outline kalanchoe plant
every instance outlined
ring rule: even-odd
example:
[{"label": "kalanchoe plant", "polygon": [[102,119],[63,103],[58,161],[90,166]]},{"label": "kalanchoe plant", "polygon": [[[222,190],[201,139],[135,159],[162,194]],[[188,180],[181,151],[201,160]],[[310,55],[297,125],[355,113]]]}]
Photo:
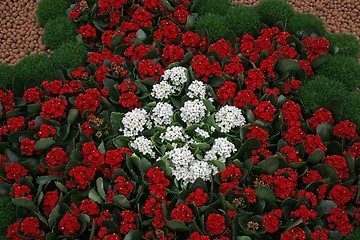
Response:
[{"label": "kalanchoe plant", "polygon": [[276,22],[272,28],[262,24],[255,33],[236,36],[232,33],[221,39],[212,39],[194,32],[196,1],[151,0],[137,1],[82,1],[72,4],[68,11],[70,19],[78,24],[78,38],[87,44],[90,52],[87,59],[88,65],[55,71],[56,80],[51,82],[41,78],[41,85],[35,86],[29,83],[11,90],[1,87],[0,195],[10,195],[16,208],[16,221],[8,227],[7,237],[11,239],[218,239],[339,239],[353,231],[354,226],[360,224],[359,197],[360,142],[356,124],[347,120],[342,121],[339,102],[305,113],[303,103],[297,100],[300,86],[313,79],[318,67],[328,60],[336,51],[327,40],[308,29],[293,35],[287,32],[282,22]]}]

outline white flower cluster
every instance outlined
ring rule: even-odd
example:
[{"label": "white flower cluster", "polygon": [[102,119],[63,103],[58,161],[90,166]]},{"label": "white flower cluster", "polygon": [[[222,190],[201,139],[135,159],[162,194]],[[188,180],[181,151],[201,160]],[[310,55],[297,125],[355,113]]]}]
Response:
[{"label": "white flower cluster", "polygon": [[141,132],[145,130],[145,126],[149,126],[148,116],[146,110],[137,108],[125,114],[122,120],[122,122],[124,129],[120,129],[120,131],[123,131],[124,136],[129,136],[131,137],[136,136]]},{"label": "white flower cluster", "polygon": [[183,132],[183,128],[178,126],[171,126],[167,128],[165,132],[160,135],[160,139],[164,142],[165,140],[171,142],[178,141],[185,142],[186,140],[186,139]]},{"label": "white flower cluster", "polygon": [[152,110],[151,114],[151,118],[153,121],[155,126],[163,126],[170,125],[172,121],[173,113],[173,106],[168,103],[164,102],[158,102],[154,108]]},{"label": "white flower cluster", "polygon": [[221,128],[221,132],[228,133],[231,129],[245,125],[246,121],[244,116],[242,114],[241,110],[237,108],[234,106],[230,106],[226,105],[219,109],[219,110],[215,115],[215,121],[217,125]]},{"label": "white flower cluster", "polygon": [[206,85],[201,81],[195,80],[189,85],[187,95],[188,97],[193,99],[194,98],[205,99],[206,95]]},{"label": "white flower cluster", "polygon": [[160,81],[160,83],[155,84],[152,89],[151,96],[157,99],[162,100],[167,99],[173,94],[176,92],[174,86],[165,81]]},{"label": "white flower cluster", "polygon": [[184,67],[173,67],[173,68],[166,70],[162,76],[163,80],[170,82],[173,85],[177,87],[181,86],[182,85],[187,82],[187,77],[186,72],[187,74],[187,69]]},{"label": "white flower cluster", "polygon": [[148,139],[143,136],[139,136],[141,137],[137,137],[134,141],[130,143],[130,146],[145,155],[149,155],[150,157],[155,158],[155,153],[153,149],[154,147],[153,143]]},{"label": "white flower cluster", "polygon": [[217,167],[206,162],[195,159],[195,158],[190,149],[188,145],[186,145],[180,148],[175,148],[165,154],[171,162],[171,167],[172,173],[178,181],[182,181],[184,185],[188,184],[190,182],[194,182],[197,178],[201,178],[204,180],[210,180],[212,175],[218,172]]},{"label": "white flower cluster", "polygon": [[183,121],[188,125],[194,124],[196,123],[200,123],[205,116],[206,114],[206,107],[202,100],[196,99],[195,100],[185,101],[184,106],[180,108],[180,116],[182,120]]},{"label": "white flower cluster", "polygon": [[198,127],[195,129],[195,133],[199,134],[201,137],[205,138],[209,138],[210,136],[208,132]]},{"label": "white flower cluster", "polygon": [[212,147],[211,150],[207,151],[204,157],[205,162],[206,161],[217,160],[224,162],[225,162],[227,158],[231,157],[231,154],[235,152],[237,150],[236,149],[235,145],[225,138],[216,138]]}]

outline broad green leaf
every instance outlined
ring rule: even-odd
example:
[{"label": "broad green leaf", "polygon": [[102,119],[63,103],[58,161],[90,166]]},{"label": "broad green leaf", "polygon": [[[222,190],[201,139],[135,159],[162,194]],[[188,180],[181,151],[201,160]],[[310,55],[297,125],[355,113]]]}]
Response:
[{"label": "broad green leaf", "polygon": [[43,138],[39,140],[38,140],[35,145],[35,149],[36,151],[39,150],[44,150],[46,149],[55,143],[55,141],[51,138]]}]

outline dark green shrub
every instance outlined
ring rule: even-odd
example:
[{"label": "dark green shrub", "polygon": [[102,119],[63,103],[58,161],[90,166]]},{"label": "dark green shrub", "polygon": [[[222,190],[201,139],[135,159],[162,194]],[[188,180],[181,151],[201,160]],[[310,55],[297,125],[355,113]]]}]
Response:
[{"label": "dark green shrub", "polygon": [[314,79],[309,81],[302,86],[299,91],[298,99],[302,101],[304,106],[304,111],[309,114],[311,114],[316,110],[322,107],[325,107],[333,101],[337,100],[342,102],[349,93],[346,88],[343,84],[337,81],[333,80],[321,75],[317,75]]},{"label": "dark green shrub", "polygon": [[342,108],[343,114],[343,120],[347,119],[353,122],[358,126],[359,126],[360,122],[360,94],[357,92],[356,92],[348,95],[345,100]]},{"label": "dark green shrub", "polygon": [[218,39],[226,37],[226,36],[229,32],[230,31],[226,16],[214,15],[207,15],[203,16],[200,16],[195,25],[195,31],[200,34],[207,34],[208,38],[212,42]]},{"label": "dark green shrub", "polygon": [[0,84],[5,86],[11,83],[13,77],[14,71],[13,73],[13,69],[10,65],[6,64],[0,63]]},{"label": "dark green shrub", "polygon": [[242,35],[250,32],[260,24],[260,18],[256,11],[255,11],[254,7],[245,6],[239,4],[229,9],[228,14],[228,23],[231,31],[232,31],[237,35]]},{"label": "dark green shrub", "polygon": [[11,201],[11,197],[7,196],[0,196],[0,236],[3,236],[7,234],[7,229],[9,225],[15,222],[15,207],[12,203]]},{"label": "dark green shrub", "polygon": [[272,25],[278,21],[284,21],[292,16],[293,16],[294,12],[293,7],[287,3],[286,2],[285,0],[262,0],[260,3],[255,6],[256,11],[258,12],[260,16],[261,22]]},{"label": "dark green shrub", "polygon": [[331,79],[338,81],[342,83],[347,87],[349,91],[353,91],[360,86],[360,65],[354,58],[343,56],[338,55],[331,58],[324,64],[319,68],[318,72],[323,75]]},{"label": "dark green shrub", "polygon": [[323,21],[315,15],[307,13],[301,14],[303,13],[295,13],[289,20],[287,24],[287,29],[290,33],[294,34],[298,31],[305,30],[311,26],[315,26],[319,29],[319,33],[323,36],[326,32]]},{"label": "dark green shrub", "polygon": [[87,57],[87,50],[85,46],[83,44],[75,42],[65,42],[58,48],[54,50],[53,55],[51,61],[54,68],[57,69],[61,66],[65,67],[66,68],[75,68],[84,64],[85,64]]},{"label": "dark green shrub", "polygon": [[73,23],[67,16],[63,16],[57,18],[50,21],[46,24],[43,36],[43,41],[46,46],[50,48],[54,49],[58,47],[63,43],[67,41],[71,41],[75,40],[76,35],[77,31],[77,27],[75,23]]},{"label": "dark green shrub", "polygon": [[228,11],[231,6],[231,4],[229,0],[200,0],[196,2],[195,10],[199,15],[214,14],[224,14]]},{"label": "dark green shrub", "polygon": [[359,42],[354,35],[339,33],[334,33],[332,34],[328,34],[324,37],[329,40],[330,44],[339,47],[338,55],[348,56],[353,57],[359,57],[360,55],[360,44]]},{"label": "dark green shrub", "polygon": [[44,80],[51,80],[52,78],[53,73],[55,69],[51,66],[50,62],[50,58],[48,55],[44,54],[40,54],[38,55],[30,55],[23,58],[14,68],[15,77],[16,81],[20,81],[23,83],[27,81],[31,81],[35,82],[39,84],[40,83]]},{"label": "dark green shrub", "polygon": [[38,5],[37,12],[37,18],[39,25],[43,26],[51,20],[61,16],[65,16],[66,10],[69,6],[69,1],[65,0],[41,0]]}]

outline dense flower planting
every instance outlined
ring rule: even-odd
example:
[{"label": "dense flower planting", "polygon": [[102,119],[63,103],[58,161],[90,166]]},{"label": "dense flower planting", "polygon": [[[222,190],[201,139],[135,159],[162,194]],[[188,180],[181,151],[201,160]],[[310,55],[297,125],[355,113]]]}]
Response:
[{"label": "dense flower planting", "polygon": [[314,77],[317,68],[335,52],[326,39],[311,32],[305,32],[300,39],[288,33],[281,22],[272,27],[262,26],[258,34],[238,36],[229,33],[229,38],[209,42],[207,36],[192,32],[196,15],[191,0],[165,1],[156,0],[130,1],[98,0],[95,5],[79,0],[68,9],[69,17],[79,25],[78,34],[90,49],[87,66],[56,71],[57,80],[49,82],[45,78],[40,86],[26,87],[18,97],[13,91],[2,88],[0,92],[1,109],[0,180],[0,191],[11,196],[16,207],[17,221],[8,227],[8,239],[105,239],[177,239],[200,240],[254,239],[338,239],[349,234],[360,222],[358,176],[360,169],[360,143],[356,125],[348,120],[342,121],[336,107],[319,109],[309,116],[304,115],[302,103],[295,99],[300,86]]}]

